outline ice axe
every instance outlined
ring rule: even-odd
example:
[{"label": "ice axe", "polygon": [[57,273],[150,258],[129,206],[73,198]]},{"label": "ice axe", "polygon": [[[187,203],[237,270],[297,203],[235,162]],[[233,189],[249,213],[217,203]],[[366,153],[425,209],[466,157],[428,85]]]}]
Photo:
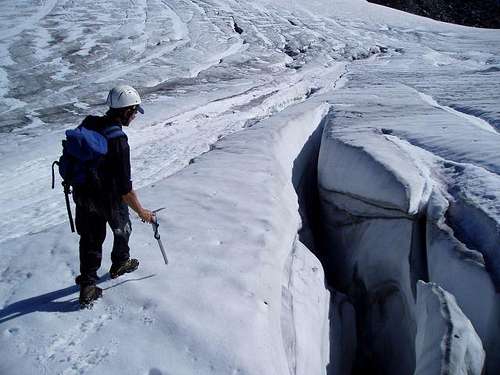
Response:
[{"label": "ice axe", "polygon": [[159,225],[156,213],[166,208],[164,207],[163,207],[156,210],[152,211],[154,215],[153,216],[152,226],[154,234],[154,237],[158,242],[164,261],[167,266],[168,262],[167,256],[162,243],[158,229]]}]

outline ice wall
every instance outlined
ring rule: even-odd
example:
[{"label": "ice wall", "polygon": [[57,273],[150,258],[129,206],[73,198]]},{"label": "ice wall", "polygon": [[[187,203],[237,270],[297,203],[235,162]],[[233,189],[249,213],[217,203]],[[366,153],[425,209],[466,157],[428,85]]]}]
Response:
[{"label": "ice wall", "polygon": [[392,374],[410,374],[415,366],[414,355],[414,339],[416,331],[415,304],[415,279],[426,278],[420,235],[422,230],[419,218],[419,206],[427,195],[428,187],[422,173],[394,143],[384,137],[366,133],[358,134],[355,140],[349,134],[334,130],[332,118],[324,133],[321,146],[318,175],[324,231],[323,242],[327,260],[327,272],[334,287],[351,297],[356,308],[358,339],[355,373],[365,372]]},{"label": "ice wall", "polygon": [[482,373],[485,355],[482,344],[470,321],[459,308],[453,296],[435,284],[419,281],[417,287],[417,297],[418,333],[416,339],[416,369],[413,375],[453,374],[460,375],[473,374],[478,375]]},{"label": "ice wall", "polygon": [[[457,233],[446,222],[446,213],[449,207],[449,203],[442,194],[435,192],[431,197],[427,212],[426,246],[428,261],[429,276],[432,281],[443,287],[449,292],[456,297],[458,303],[465,314],[472,322],[474,327],[482,341],[486,351],[486,367],[488,375],[500,372],[500,353],[498,349],[500,344],[500,294],[495,291],[492,274],[486,267],[483,255],[478,251],[470,249],[456,238]],[[471,223],[475,222],[470,218]]]},{"label": "ice wall", "polygon": [[[352,361],[353,373],[408,374],[427,366],[420,362],[423,351],[437,350],[431,340],[415,344],[415,339],[424,334],[417,294],[418,281],[434,282],[456,299],[457,308],[469,319],[485,350],[484,370],[487,375],[500,373],[500,359],[499,256],[498,252],[500,211],[495,147],[481,147],[484,163],[462,163],[462,159],[477,153],[479,149],[458,138],[435,136],[439,131],[434,124],[453,126],[453,132],[466,134],[474,130],[477,141],[493,145],[499,135],[476,129],[444,111],[426,106],[411,89],[391,84],[390,90],[382,86],[346,89],[335,95],[335,101],[323,134],[318,163],[318,179],[322,233],[320,246],[326,265],[325,271],[332,286],[346,295],[356,311],[356,341],[349,350],[356,353]],[[460,368],[468,368],[467,373],[481,373],[478,351],[473,349]],[[349,373],[341,370],[333,373]]]}]

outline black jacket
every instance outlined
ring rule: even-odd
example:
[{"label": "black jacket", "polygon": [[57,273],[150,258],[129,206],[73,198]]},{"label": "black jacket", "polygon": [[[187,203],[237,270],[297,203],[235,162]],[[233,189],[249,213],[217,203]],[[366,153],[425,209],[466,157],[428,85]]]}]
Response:
[{"label": "black jacket", "polygon": [[[130,160],[130,149],[127,136],[125,135],[108,140],[108,152],[99,167],[99,175],[102,185],[103,194],[111,199],[120,201],[122,196],[128,193],[132,190],[132,186]],[[110,118],[106,116],[87,116],[83,121],[81,126],[91,130],[100,132],[107,127],[120,124],[112,122]]]}]

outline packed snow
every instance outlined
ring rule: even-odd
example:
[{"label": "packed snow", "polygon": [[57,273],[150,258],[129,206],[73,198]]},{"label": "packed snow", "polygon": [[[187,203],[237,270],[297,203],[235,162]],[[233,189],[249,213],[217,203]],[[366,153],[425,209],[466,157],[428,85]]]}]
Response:
[{"label": "packed snow", "polygon": [[[6,0],[0,14],[0,195],[0,374],[347,374],[351,373],[418,374],[450,373],[493,374],[500,372],[500,256],[500,153],[500,32],[446,24],[357,0],[238,0],[113,1]],[[107,90],[123,82],[139,89],[147,112],[126,129],[131,147],[134,185],[145,207],[159,211],[160,231],[170,262],[165,266],[150,227],[133,216],[132,255],[142,262],[136,273],[109,280],[111,231],[105,244],[100,284],[105,294],[92,310],[80,310],[74,277],[79,273],[78,236],[70,233],[62,188],[50,189],[50,164],[59,157],[64,130],[77,126],[85,115],[104,113]]]}]

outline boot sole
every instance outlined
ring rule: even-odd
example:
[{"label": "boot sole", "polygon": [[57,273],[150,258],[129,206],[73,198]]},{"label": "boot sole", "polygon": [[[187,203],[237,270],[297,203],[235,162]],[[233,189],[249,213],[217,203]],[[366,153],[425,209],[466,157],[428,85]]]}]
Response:
[{"label": "boot sole", "polygon": [[108,273],[110,274],[110,278],[113,279],[117,278],[122,275],[126,273],[131,273],[138,269],[139,265],[138,263],[134,268],[130,268],[121,272],[117,273]]},{"label": "boot sole", "polygon": [[102,290],[99,290],[95,296],[91,299],[85,300],[83,301],[79,300],[80,308],[81,309],[91,309],[96,301],[101,298],[102,298],[102,294],[103,296]]},{"label": "boot sole", "polygon": [[[137,266],[135,268],[124,271],[122,273],[116,274],[110,272],[109,274],[111,279],[114,279],[126,273],[130,273],[133,272],[138,269],[139,265],[138,263]],[[75,277],[75,281],[74,279],[76,285],[80,285],[81,277],[81,275],[79,275]]]}]

